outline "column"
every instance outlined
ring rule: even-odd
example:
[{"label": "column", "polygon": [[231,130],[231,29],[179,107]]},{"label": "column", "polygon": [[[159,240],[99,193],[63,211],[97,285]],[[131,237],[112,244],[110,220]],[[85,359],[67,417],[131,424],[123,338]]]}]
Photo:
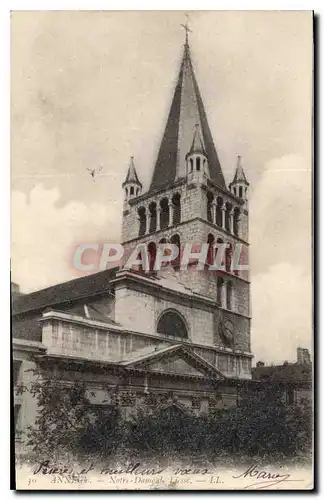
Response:
[{"label": "column", "polygon": [[216,202],[217,201],[213,200],[212,205],[212,220],[213,224],[216,224]]},{"label": "column", "polygon": [[151,218],[151,214],[148,208],[146,211],[146,229],[145,234],[149,234]]},{"label": "column", "polygon": [[222,228],[225,229],[225,216],[226,208],[224,203],[221,208],[222,214]]},{"label": "column", "polygon": [[172,200],[169,200],[169,205],[168,203],[169,209],[169,227],[173,225],[173,209],[174,209],[173,205]]},{"label": "column", "polygon": [[234,212],[233,208],[230,212],[229,217],[230,215],[230,230],[231,234],[234,234]]},{"label": "column", "polygon": [[222,308],[226,308],[226,302],[227,288],[227,284],[225,280],[224,282],[221,289],[221,306]]},{"label": "column", "polygon": [[156,231],[159,231],[160,229],[160,218],[161,210],[160,205],[157,205],[156,210]]}]

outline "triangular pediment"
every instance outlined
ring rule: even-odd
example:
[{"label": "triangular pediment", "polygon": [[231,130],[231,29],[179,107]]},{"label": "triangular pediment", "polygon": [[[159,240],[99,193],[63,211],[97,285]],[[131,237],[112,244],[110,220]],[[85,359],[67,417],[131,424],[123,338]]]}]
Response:
[{"label": "triangular pediment", "polygon": [[203,377],[218,379],[223,379],[226,377],[209,363],[199,356],[191,349],[190,349],[180,345],[158,350],[140,359],[140,360],[127,363],[127,366],[133,368],[143,369],[154,372]]}]

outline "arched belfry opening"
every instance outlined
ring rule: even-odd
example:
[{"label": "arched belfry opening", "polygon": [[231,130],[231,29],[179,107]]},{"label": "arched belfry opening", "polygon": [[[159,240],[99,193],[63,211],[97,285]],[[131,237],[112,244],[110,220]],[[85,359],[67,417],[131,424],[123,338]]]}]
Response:
[{"label": "arched belfry opening", "polygon": [[178,270],[180,268],[181,256],[181,249],[180,236],[177,234],[176,234],[171,237],[170,243],[177,246],[178,248],[178,254],[176,258],[171,262],[172,268],[173,266],[175,270]]},{"label": "arched belfry opening", "polygon": [[148,248],[149,269],[151,271],[155,270],[154,269],[155,262],[156,258],[156,245],[154,242],[150,242],[147,248]]},{"label": "arched belfry opening", "polygon": [[176,225],[180,223],[181,221],[181,196],[179,193],[175,193],[173,197],[172,196],[173,210],[173,225]]},{"label": "arched belfry opening", "polygon": [[139,228],[139,236],[141,236],[145,235],[146,229],[146,211],[144,207],[140,207],[138,210]]},{"label": "arched belfry opening", "polygon": [[157,203],[153,202],[149,205],[150,218],[150,222],[149,233],[154,233],[156,230],[156,224],[157,220],[156,211],[156,204]]},{"label": "arched belfry opening", "polygon": [[162,229],[160,230],[165,229],[169,226],[169,203],[167,198],[165,198],[161,200],[160,205],[161,212],[160,219],[160,227]]}]

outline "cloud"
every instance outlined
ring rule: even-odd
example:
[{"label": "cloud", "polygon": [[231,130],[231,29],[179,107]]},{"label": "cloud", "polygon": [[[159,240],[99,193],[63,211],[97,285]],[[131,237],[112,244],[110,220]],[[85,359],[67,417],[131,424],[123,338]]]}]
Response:
[{"label": "cloud", "polygon": [[99,203],[92,203],[88,205],[78,202],[72,201],[62,206],[58,206],[61,198],[58,188],[46,189],[39,183],[30,192],[29,199],[24,193],[17,191],[12,192],[12,280],[20,284],[22,292],[29,292],[79,276],[70,263],[73,250],[78,243],[101,242],[105,239],[113,242],[120,240],[121,215],[122,209],[120,203],[109,203],[109,207]]},{"label": "cloud", "polygon": [[298,346],[311,349],[312,341],[312,310],[311,277],[301,269],[289,263],[281,263],[270,268],[268,272],[257,275],[253,280],[252,293],[252,351],[255,356],[255,361],[262,360],[268,362],[279,363],[285,361],[296,361],[296,350]]},{"label": "cloud", "polygon": [[253,275],[264,271],[272,266],[281,262],[289,262],[299,267],[310,270],[311,256],[311,162],[298,155],[287,155],[280,158],[274,159],[266,164],[259,182],[255,185],[250,204],[250,241],[251,245],[250,256],[250,263]]},{"label": "cloud", "polygon": [[267,362],[295,361],[297,346],[310,348],[312,336],[311,273],[311,162],[298,155],[286,155],[266,163],[260,181],[255,185],[250,205],[250,248],[252,316],[252,348],[256,360],[261,359]]}]

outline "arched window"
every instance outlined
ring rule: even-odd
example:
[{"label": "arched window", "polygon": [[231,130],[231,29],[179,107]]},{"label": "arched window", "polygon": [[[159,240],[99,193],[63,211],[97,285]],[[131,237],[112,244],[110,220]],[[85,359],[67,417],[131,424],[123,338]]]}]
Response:
[{"label": "arched window", "polygon": [[180,256],[181,249],[180,242],[180,238],[178,234],[176,234],[172,236],[170,242],[178,247],[179,252],[177,257],[172,261],[171,262],[172,268],[173,266],[176,270],[180,268],[180,263],[181,255]]},{"label": "arched window", "polygon": [[208,249],[206,262],[208,265],[212,265],[214,262],[214,247],[215,239],[213,235],[212,234],[208,234],[207,242],[208,246]]},{"label": "arched window", "polygon": [[190,172],[194,171],[193,170],[193,160],[194,159],[190,158]]},{"label": "arched window", "polygon": [[[159,242],[159,246],[161,243],[161,245],[163,244],[167,244],[167,242],[166,238],[162,238]],[[164,261],[161,263],[161,267],[167,267],[169,264],[169,262]]]},{"label": "arched window", "polygon": [[232,207],[232,205],[230,203],[226,203],[225,208],[226,208],[225,213],[225,229],[228,231],[230,231],[230,214]]},{"label": "arched window", "polygon": [[150,242],[147,249],[148,249],[149,267],[150,271],[154,270],[154,266],[156,257],[156,245],[154,242]]},{"label": "arched window", "polygon": [[136,196],[137,196],[139,192],[139,188],[137,188],[136,191]]},{"label": "arched window", "polygon": [[241,185],[239,188],[239,197],[242,198],[243,194],[243,189]]},{"label": "arched window", "polygon": [[200,157],[197,157],[196,160],[196,170],[199,171],[200,171],[200,166],[201,160],[200,162]]},{"label": "arched window", "polygon": [[233,231],[236,236],[240,235],[239,234],[239,222],[240,210],[237,208],[234,209],[233,222]]},{"label": "arched window", "polygon": [[186,325],[184,320],[181,315],[177,312],[173,310],[167,310],[160,316],[157,327],[157,333],[161,334],[175,337],[188,338],[188,334]]},{"label": "arched window", "polygon": [[220,227],[222,227],[222,212],[223,200],[221,197],[217,197],[216,212],[216,224]]},{"label": "arched window", "polygon": [[213,195],[211,192],[207,192],[207,219],[209,222],[213,222],[212,207],[213,199]]},{"label": "arched window", "polygon": [[223,262],[218,262],[216,259],[217,258],[218,248],[219,246],[224,244],[223,240],[220,238],[218,238],[216,242],[215,254],[215,262],[218,267],[220,267]]},{"label": "arched window", "polygon": [[228,282],[227,283],[227,288],[226,301],[226,305],[227,309],[231,310],[232,308],[232,302],[233,286],[231,281],[230,281]]},{"label": "arched window", "polygon": [[172,200],[173,206],[173,225],[176,225],[180,223],[181,221],[181,197],[179,193],[177,193],[173,196]]},{"label": "arched window", "polygon": [[132,185],[130,188],[130,195],[133,195],[134,193],[134,188]]},{"label": "arched window", "polygon": [[218,305],[223,306],[222,300],[223,294],[224,281],[223,278],[219,277],[217,279],[217,301]]},{"label": "arched window", "polygon": [[146,214],[144,206],[138,209],[139,223],[139,236],[143,236],[145,234],[146,230]]},{"label": "arched window", "polygon": [[232,245],[230,244],[226,247],[225,254],[225,267],[227,272],[231,272],[232,253]]},{"label": "arched window", "polygon": [[237,190],[235,186],[234,188],[234,194],[236,197],[237,194]]},{"label": "arched window", "polygon": [[168,227],[169,223],[169,207],[168,200],[169,199],[165,198],[161,200],[160,205],[161,209],[160,220],[160,227],[161,229],[165,229]]},{"label": "arched window", "polygon": [[152,233],[156,231],[156,219],[157,221],[156,214],[156,203],[152,202],[149,206],[150,214],[151,215],[150,220],[150,225],[149,232]]}]

